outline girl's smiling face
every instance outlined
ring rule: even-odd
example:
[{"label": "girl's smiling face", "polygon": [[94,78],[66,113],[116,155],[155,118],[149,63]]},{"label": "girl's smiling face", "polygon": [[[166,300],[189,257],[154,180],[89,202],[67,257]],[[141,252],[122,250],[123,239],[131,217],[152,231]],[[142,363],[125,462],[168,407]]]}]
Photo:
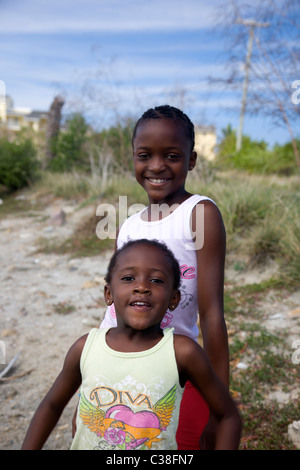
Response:
[{"label": "girl's smiling face", "polygon": [[145,330],[152,327],[159,328],[162,319],[169,308],[174,308],[178,305],[180,298],[180,291],[174,288],[174,279],[170,262],[166,255],[158,248],[146,244],[138,247],[130,247],[119,254],[112,274],[110,283],[105,288],[105,298],[109,303],[114,302],[117,319],[118,327],[128,326],[135,330]]},{"label": "girl's smiling face", "polygon": [[149,203],[168,203],[169,205],[182,202],[187,197],[187,193],[185,189],[185,184],[188,171],[194,167],[196,162],[196,153],[191,150],[191,142],[184,127],[172,119],[161,118],[159,119],[148,119],[141,123],[137,128],[133,144],[133,154],[136,180],[138,181],[148,194]]}]

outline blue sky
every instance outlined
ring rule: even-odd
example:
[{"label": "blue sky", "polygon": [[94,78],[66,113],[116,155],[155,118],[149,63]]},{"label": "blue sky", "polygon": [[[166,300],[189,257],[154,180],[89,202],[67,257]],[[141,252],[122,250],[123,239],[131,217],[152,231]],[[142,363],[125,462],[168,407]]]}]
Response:
[{"label": "blue sky", "polygon": [[[208,77],[221,77],[225,75],[224,40],[216,27],[216,8],[226,2],[218,0],[100,0],[0,0],[0,79],[6,84],[6,92],[13,100],[15,107],[30,107],[36,109],[48,109],[55,95],[63,94],[66,100],[65,111],[84,110],[98,127],[107,126],[117,118],[128,115],[138,117],[144,110],[156,105],[168,103],[184,108],[195,124],[216,125],[218,137],[229,122],[235,129],[238,125],[239,109],[242,92],[230,93],[221,92],[208,84]],[[287,132],[273,126],[264,118],[251,118],[246,115],[243,132],[256,139],[265,139],[269,144],[286,142],[290,138]]]}]

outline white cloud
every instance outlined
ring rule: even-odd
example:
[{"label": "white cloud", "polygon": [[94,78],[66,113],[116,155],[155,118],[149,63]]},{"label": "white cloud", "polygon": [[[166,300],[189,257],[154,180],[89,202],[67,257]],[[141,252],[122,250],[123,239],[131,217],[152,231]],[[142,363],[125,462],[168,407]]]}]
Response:
[{"label": "white cloud", "polygon": [[219,0],[210,2],[195,0],[87,0],[65,0],[61,1],[55,0],[50,1],[40,0],[14,0],[14,2],[8,2],[0,7],[1,19],[1,33],[46,33],[75,32],[79,33],[96,31],[107,32],[122,32],[130,31],[199,29],[213,24],[212,9]]}]

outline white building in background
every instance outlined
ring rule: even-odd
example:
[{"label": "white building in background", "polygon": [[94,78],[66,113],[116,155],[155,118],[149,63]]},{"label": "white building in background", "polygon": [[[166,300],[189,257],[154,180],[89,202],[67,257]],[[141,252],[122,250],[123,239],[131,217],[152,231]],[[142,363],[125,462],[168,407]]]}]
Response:
[{"label": "white building in background", "polygon": [[5,122],[6,120],[6,89],[5,82],[2,80],[0,80],[0,122]]},{"label": "white building in background", "polygon": [[208,160],[212,160],[215,158],[215,154],[217,142],[216,130],[215,130],[214,126],[207,126],[195,125],[195,150],[199,156],[205,157]]},{"label": "white building in background", "polygon": [[13,133],[19,131],[23,128],[29,128],[36,132],[46,132],[47,127],[48,113],[47,111],[39,111],[28,108],[20,107],[16,108],[14,107],[12,99],[4,93],[5,89],[0,83],[0,125],[2,124],[8,132]]}]

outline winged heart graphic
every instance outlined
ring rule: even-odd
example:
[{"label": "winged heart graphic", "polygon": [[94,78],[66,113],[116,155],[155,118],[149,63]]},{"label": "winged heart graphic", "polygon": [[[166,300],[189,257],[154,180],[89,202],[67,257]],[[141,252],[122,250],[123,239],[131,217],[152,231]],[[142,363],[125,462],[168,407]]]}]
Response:
[{"label": "winged heart graphic", "polygon": [[170,422],[175,404],[176,384],[162,398],[157,401],[152,410],[143,410],[135,412],[128,406],[123,404],[115,405],[105,411],[99,407],[94,405],[82,394],[80,405],[79,415],[83,423],[92,432],[101,438],[99,444],[99,448],[105,449],[114,448],[127,450],[130,449],[140,449],[145,445],[149,450],[153,443],[163,439],[158,437],[162,431],[166,430]]}]

